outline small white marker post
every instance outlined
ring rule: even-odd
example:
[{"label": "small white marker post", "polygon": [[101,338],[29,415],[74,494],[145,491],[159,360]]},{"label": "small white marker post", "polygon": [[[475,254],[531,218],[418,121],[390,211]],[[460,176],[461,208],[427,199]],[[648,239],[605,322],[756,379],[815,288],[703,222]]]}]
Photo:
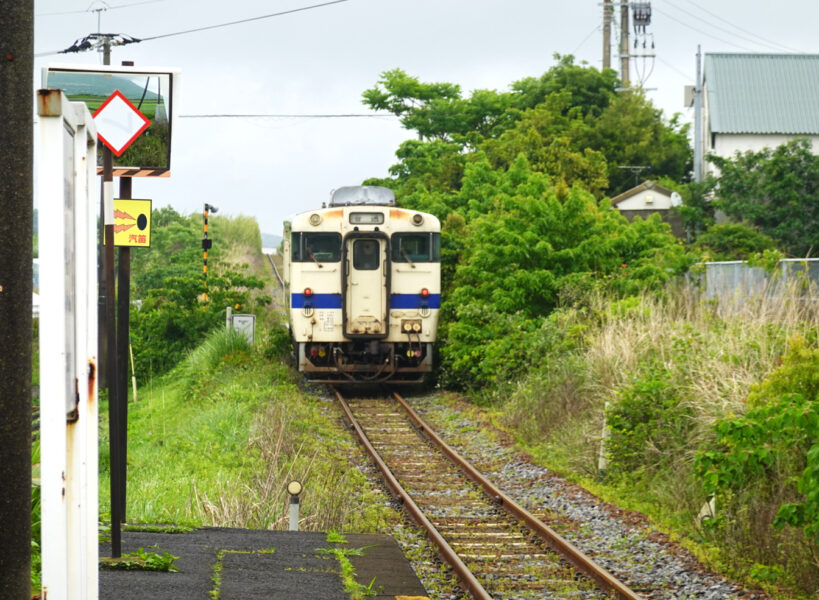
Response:
[{"label": "small white marker post", "polygon": [[299,481],[293,480],[288,484],[287,489],[290,499],[289,524],[289,531],[299,531],[299,496],[302,491],[302,485]]}]

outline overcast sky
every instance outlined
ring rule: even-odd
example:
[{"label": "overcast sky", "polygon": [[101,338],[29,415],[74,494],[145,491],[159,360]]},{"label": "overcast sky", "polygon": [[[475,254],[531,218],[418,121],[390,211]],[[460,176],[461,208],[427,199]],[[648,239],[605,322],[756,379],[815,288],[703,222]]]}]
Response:
[{"label": "overcast sky", "polygon": [[[412,136],[393,118],[183,118],[200,114],[367,114],[360,93],[375,84],[382,72],[398,67],[426,82],[439,81],[458,83],[467,96],[474,89],[506,90],[511,82],[530,76],[539,76],[554,64],[553,53],[569,54],[598,68],[602,65],[602,4],[597,0],[348,0],[331,5],[266,19],[114,48],[111,64],[131,59],[138,66],[172,66],[183,71],[173,143],[172,172],[170,179],[135,179],[133,197],[153,199],[155,207],[170,205],[183,214],[201,212],[204,202],[217,206],[221,214],[255,216],[263,232],[280,235],[282,221],[290,215],[321,205],[333,188],[360,183],[365,178],[386,176],[400,142]],[[701,43],[704,52],[819,52],[819,3],[805,0],[653,0],[648,42],[653,38],[656,60],[634,60],[631,79],[650,73],[644,84],[650,99],[669,116],[678,111],[690,121],[690,109],[683,108],[683,87],[694,83],[696,48]],[[35,0],[35,54],[63,50],[89,33],[100,31],[144,38],[246,19],[318,4],[324,0]],[[42,65],[58,62],[101,64],[101,56],[94,52],[37,57],[37,82]]]}]

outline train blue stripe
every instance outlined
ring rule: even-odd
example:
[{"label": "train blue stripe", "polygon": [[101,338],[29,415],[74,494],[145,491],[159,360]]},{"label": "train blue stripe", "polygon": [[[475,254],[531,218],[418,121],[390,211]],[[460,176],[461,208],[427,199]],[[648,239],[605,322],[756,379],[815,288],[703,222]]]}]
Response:
[{"label": "train blue stripe", "polygon": [[[308,296],[302,293],[291,293],[291,308],[296,309],[300,309],[309,306],[316,309],[342,309],[342,298],[341,294],[334,293],[324,294],[315,294]],[[434,294],[424,297],[419,294],[415,293],[413,294],[392,294],[390,304],[391,309],[418,309],[424,306],[431,309],[440,309],[440,294]]]},{"label": "train blue stripe", "polygon": [[440,309],[440,294],[430,294],[425,297],[418,294],[401,294],[393,293],[391,297],[390,305],[392,309],[418,309],[424,306],[431,309]]},{"label": "train blue stripe", "polygon": [[342,298],[340,293],[314,294],[307,296],[302,293],[291,293],[291,308],[297,309],[301,309],[307,306],[317,309],[342,309]]}]

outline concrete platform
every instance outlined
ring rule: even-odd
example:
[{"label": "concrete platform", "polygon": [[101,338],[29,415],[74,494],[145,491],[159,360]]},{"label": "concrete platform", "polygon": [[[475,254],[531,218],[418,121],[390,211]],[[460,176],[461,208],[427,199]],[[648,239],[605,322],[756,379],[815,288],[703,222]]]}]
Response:
[{"label": "concrete platform", "polygon": [[[427,598],[425,591],[394,539],[385,535],[346,534],[347,544],[329,544],[324,533],[211,528],[204,528],[188,533],[170,534],[164,533],[122,532],[122,553],[130,553],[138,549],[167,551],[179,558],[175,563],[180,572],[164,573],[141,571],[100,570],[100,600],[211,600],[215,597],[221,600],[348,600],[349,596],[343,589],[337,559],[319,550],[331,548],[362,548],[362,556],[350,556],[358,583],[370,587],[377,595],[367,597],[379,600]],[[100,556],[110,556],[110,544],[101,544]]]}]

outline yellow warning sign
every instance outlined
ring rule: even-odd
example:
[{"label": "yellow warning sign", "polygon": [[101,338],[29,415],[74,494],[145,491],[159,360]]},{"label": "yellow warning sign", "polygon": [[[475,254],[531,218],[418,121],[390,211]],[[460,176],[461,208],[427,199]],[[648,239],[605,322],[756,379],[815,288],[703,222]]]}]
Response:
[{"label": "yellow warning sign", "polygon": [[151,222],[151,200],[114,199],[114,246],[150,247]]}]

